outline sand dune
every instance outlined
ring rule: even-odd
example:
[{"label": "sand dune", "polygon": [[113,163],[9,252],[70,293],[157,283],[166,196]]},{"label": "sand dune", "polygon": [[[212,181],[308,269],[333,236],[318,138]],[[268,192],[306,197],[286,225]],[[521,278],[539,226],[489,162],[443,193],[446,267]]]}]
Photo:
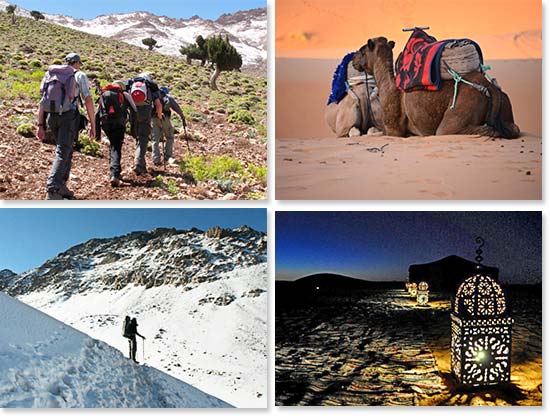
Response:
[{"label": "sand dune", "polygon": [[527,135],[515,140],[492,140],[488,138],[456,135],[404,138],[377,136],[362,136],[358,138],[276,139],[276,199],[314,200],[354,200],[363,199],[380,200],[425,199],[483,200],[499,199],[510,200],[542,199],[542,140],[539,136]]}]

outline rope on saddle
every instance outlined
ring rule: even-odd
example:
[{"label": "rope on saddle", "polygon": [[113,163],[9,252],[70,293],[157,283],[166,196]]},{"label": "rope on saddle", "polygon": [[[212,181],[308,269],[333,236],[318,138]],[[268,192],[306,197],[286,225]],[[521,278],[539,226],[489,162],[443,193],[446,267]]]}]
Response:
[{"label": "rope on saddle", "polygon": [[450,74],[455,82],[454,87],[453,101],[450,107],[451,111],[455,107],[457,94],[458,90],[458,82],[462,82],[474,88],[484,95],[490,99],[490,94],[487,88],[481,85],[466,80],[462,77],[455,71],[445,62],[444,63],[449,74]]}]

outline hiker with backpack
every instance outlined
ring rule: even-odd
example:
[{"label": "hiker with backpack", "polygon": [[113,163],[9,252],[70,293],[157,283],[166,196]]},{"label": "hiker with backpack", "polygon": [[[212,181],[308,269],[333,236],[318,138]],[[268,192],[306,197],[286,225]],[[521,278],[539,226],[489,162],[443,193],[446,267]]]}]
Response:
[{"label": "hiker with backpack", "polygon": [[46,141],[45,124],[47,122],[56,140],[55,158],[47,182],[47,192],[46,199],[53,200],[60,200],[74,197],[74,192],[68,189],[66,183],[69,178],[73,152],[73,142],[77,139],[82,117],[79,111],[79,102],[85,106],[90,123],[90,139],[95,139],[94,105],[89,86],[88,77],[81,70],[82,63],[78,54],[70,53],[65,58],[65,65],[50,65],[41,83],[41,98],[39,107],[37,137],[42,141]]},{"label": "hiker with backpack", "polygon": [[136,318],[129,319],[131,318],[126,315],[123,327],[123,337],[128,338],[129,344],[129,356],[134,362],[139,363],[136,359],[137,345],[136,335],[140,337],[144,340],[147,338],[138,333],[137,328],[138,324]]},{"label": "hiker with backpack", "polygon": [[160,119],[164,118],[161,105],[158,86],[153,80],[152,74],[148,73],[141,73],[135,78],[128,81],[127,89],[136,105],[137,111],[135,116],[136,124],[137,146],[134,161],[134,172],[138,175],[147,173],[145,157],[147,149],[147,145],[151,131],[151,127],[152,111],[155,111],[158,118]]},{"label": "hiker with backpack", "polygon": [[95,116],[96,122],[96,136],[99,140],[102,128],[110,143],[110,182],[112,187],[118,187],[121,182],[121,152],[126,129],[126,125],[129,109],[137,113],[137,108],[130,94],[125,91],[126,86],[123,81],[116,81],[101,88],[98,100],[98,109]]},{"label": "hiker with backpack", "polygon": [[155,112],[153,115],[152,129],[153,143],[152,149],[153,155],[153,163],[159,167],[161,164],[161,158],[159,144],[163,137],[166,141],[163,151],[164,155],[163,156],[165,162],[172,159],[174,138],[174,128],[171,122],[171,115],[172,109],[180,118],[185,129],[187,126],[185,117],[181,108],[172,95],[169,95],[169,88],[163,85],[159,90],[162,107],[164,118],[159,118]]}]

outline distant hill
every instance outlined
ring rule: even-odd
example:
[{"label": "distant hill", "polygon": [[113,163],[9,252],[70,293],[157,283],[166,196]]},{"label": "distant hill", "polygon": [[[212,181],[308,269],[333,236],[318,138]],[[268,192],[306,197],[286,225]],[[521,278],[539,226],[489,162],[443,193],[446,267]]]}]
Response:
[{"label": "distant hill", "polygon": [[366,290],[380,290],[400,288],[404,288],[404,282],[392,281],[388,282],[376,281],[370,281],[337,274],[327,273],[321,273],[303,277],[294,281],[285,281],[279,280],[275,282],[276,296],[276,307],[282,307],[293,305],[303,305],[311,302],[315,302],[321,297],[324,299],[333,296],[355,296]]}]

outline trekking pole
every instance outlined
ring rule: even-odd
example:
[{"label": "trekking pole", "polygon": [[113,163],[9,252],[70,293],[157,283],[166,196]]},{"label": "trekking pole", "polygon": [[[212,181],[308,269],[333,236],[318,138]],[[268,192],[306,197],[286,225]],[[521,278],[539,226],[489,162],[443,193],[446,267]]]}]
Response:
[{"label": "trekking pole", "polygon": [[145,358],[144,347],[145,339],[142,339],[142,348],[143,362],[145,365]]},{"label": "trekking pole", "polygon": [[186,140],[189,156],[191,153],[189,142],[188,135],[186,127],[186,125],[183,125],[184,131],[184,136]]},{"label": "trekking pole", "polygon": [[162,151],[163,155],[162,156],[164,164],[164,171],[166,171],[166,155],[165,151],[166,143],[166,137],[163,137],[162,144]]}]

